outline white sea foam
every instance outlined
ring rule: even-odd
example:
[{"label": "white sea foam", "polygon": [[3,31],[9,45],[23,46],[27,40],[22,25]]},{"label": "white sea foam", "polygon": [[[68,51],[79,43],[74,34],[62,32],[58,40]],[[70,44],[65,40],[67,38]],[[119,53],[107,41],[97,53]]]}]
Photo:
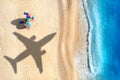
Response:
[{"label": "white sea foam", "polygon": [[[89,20],[89,26],[90,30],[88,38],[89,38],[89,43],[88,48],[89,46],[89,53],[88,51],[89,55],[89,62],[91,73],[89,73],[89,78],[90,80],[94,80],[94,77],[101,71],[101,67],[100,63],[102,63],[102,58],[101,51],[100,47],[101,49],[100,44],[101,46],[101,39],[100,41],[101,37],[99,32],[98,34],[100,27],[99,29],[100,25],[100,22],[101,24],[99,17],[100,19],[99,15],[99,11],[98,13],[97,7],[94,2],[94,5],[91,6],[93,6],[92,9],[90,9],[91,7],[88,6],[90,5],[86,3],[89,3],[85,0],[84,0],[85,8],[87,12],[87,16]],[[94,51],[93,53],[93,47],[95,44]],[[91,41],[93,40],[94,38],[96,42]],[[96,37],[93,36],[94,34],[95,36]],[[97,30],[96,28],[97,26]],[[99,63],[98,61],[99,59]],[[95,21],[92,21],[93,20]],[[96,31],[93,31],[94,30]]]},{"label": "white sea foam", "polygon": [[[81,49],[77,49],[75,57],[75,64],[79,75],[81,79],[85,80],[86,76],[89,80],[95,80],[95,78],[99,73],[100,71],[101,73],[101,66],[102,68],[101,64],[103,61],[102,62],[101,46],[100,48],[101,44],[101,34],[100,36],[101,32],[99,30],[101,25],[99,13],[97,9],[97,5],[94,4],[94,5],[91,4],[93,7],[94,8],[90,9],[92,7],[89,7],[88,1],[91,2],[88,0],[82,0],[84,1],[84,6],[86,13],[85,12],[86,16],[86,17],[88,20],[88,29],[89,27],[88,33],[89,31],[88,38],[88,44],[89,42],[88,47],[88,53],[86,53],[83,51],[78,51]],[[85,64],[86,64],[89,63],[88,65],[90,66],[87,68],[85,68]],[[96,42],[93,42],[92,39],[95,39]],[[89,56],[85,55],[89,53]],[[87,57],[90,60],[86,60]],[[90,61],[86,63],[85,62],[85,61]],[[94,44],[95,46],[93,49]],[[93,36],[94,34],[95,36],[95,37]],[[95,3],[97,3],[96,1]]]}]

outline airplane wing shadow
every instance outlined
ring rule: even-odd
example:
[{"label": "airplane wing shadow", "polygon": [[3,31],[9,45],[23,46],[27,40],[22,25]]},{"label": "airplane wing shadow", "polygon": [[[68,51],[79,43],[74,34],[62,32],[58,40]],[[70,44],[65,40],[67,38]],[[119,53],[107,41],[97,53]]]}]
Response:
[{"label": "airplane wing shadow", "polygon": [[25,37],[22,35],[16,32],[12,33],[25,45],[27,49],[24,51],[22,52],[24,53],[19,54],[15,59],[9,58],[11,57],[4,56],[5,59],[8,60],[8,63],[9,61],[15,73],[17,72],[17,64],[16,66],[17,62],[18,62],[25,59],[27,56],[31,55],[35,61],[36,63],[36,65],[40,72],[41,74],[43,72],[42,59],[41,57],[43,57],[41,56],[47,52],[44,50],[41,51],[41,47],[50,41],[56,34],[57,33],[53,33],[48,35],[39,41],[38,42],[34,41],[31,37],[30,39]]}]

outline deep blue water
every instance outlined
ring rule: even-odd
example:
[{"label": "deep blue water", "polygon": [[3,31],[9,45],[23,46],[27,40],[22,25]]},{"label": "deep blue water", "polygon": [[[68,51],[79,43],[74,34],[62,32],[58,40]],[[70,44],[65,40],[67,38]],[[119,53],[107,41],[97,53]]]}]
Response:
[{"label": "deep blue water", "polygon": [[120,0],[86,0],[86,1],[84,0],[85,6],[85,8],[87,12],[88,19],[90,24],[89,41],[89,49],[90,63],[91,73],[93,78],[90,80],[120,80]]}]

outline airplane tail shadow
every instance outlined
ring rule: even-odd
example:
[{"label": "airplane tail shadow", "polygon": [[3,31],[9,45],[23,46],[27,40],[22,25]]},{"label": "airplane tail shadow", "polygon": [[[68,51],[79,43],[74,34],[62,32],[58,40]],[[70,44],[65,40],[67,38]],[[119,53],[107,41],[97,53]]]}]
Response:
[{"label": "airplane tail shadow", "polygon": [[13,69],[15,73],[17,72],[16,61],[13,59],[6,56],[3,57],[8,60],[12,66]]}]

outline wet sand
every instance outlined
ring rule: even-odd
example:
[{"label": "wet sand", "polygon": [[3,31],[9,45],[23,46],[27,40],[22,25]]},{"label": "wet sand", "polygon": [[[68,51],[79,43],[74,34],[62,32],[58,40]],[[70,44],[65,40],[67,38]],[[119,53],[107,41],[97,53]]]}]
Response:
[{"label": "wet sand", "polygon": [[[82,5],[82,1],[76,0],[45,0],[14,0],[11,1],[7,0],[1,0],[0,7],[0,23],[1,21],[0,30],[0,76],[1,80],[54,80],[82,80],[82,79],[86,80],[87,78],[85,73],[82,73],[87,70],[87,51],[86,53],[87,43],[86,39],[87,33],[87,26],[83,8]],[[11,22],[17,19],[26,17],[23,14],[24,10],[29,12],[35,16],[35,19],[32,26],[30,30],[24,29],[18,29],[15,25],[11,24]],[[27,41],[25,43],[18,39],[19,35],[15,35],[14,32],[15,32],[27,38],[28,42],[32,39],[30,39],[33,35],[37,38],[34,41],[38,42],[40,39],[42,44],[46,41],[45,45],[41,46],[38,46],[30,45],[34,43],[32,42],[27,44],[28,46],[29,47],[24,46],[26,45]],[[24,53],[26,54],[30,54],[34,55],[34,54],[38,53],[37,48],[40,47],[40,56],[36,55],[35,57],[40,57],[40,61],[41,63],[40,67],[42,67],[42,71],[37,67],[35,59],[31,55],[29,56],[21,55],[24,57],[17,57],[26,50],[30,49],[30,51]],[[10,63],[7,59],[3,58],[6,56],[16,60],[16,63],[18,60],[17,67],[17,73],[15,73]],[[57,33],[47,42],[46,39],[49,39],[49,35],[53,33]],[[46,52],[42,56],[42,51]],[[45,37],[48,37],[43,40],[44,41],[41,40]],[[37,62],[39,62],[38,59]]]}]

